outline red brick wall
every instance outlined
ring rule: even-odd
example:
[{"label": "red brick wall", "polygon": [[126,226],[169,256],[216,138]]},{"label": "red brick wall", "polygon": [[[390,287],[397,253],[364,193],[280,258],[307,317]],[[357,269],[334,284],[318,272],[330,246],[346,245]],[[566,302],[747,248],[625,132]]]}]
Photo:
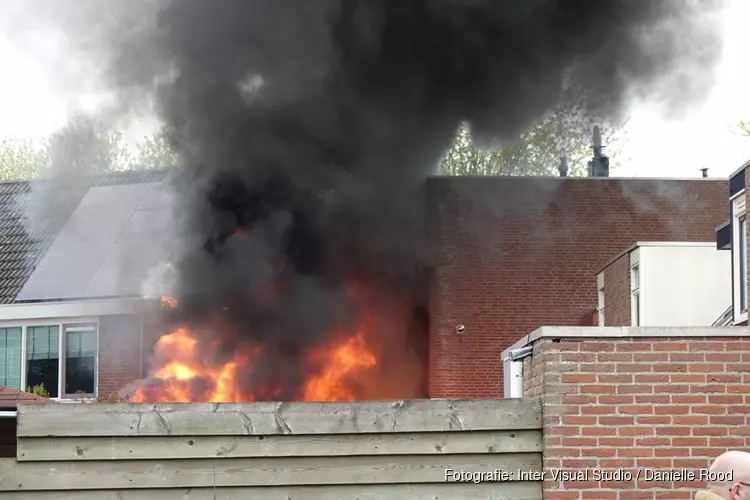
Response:
[{"label": "red brick wall", "polygon": [[143,362],[143,372],[140,376],[141,379],[147,377],[152,367],[154,348],[158,340],[165,332],[164,328],[155,314],[154,316],[145,318],[144,323],[144,333],[142,350]]},{"label": "red brick wall", "polygon": [[[750,446],[750,338],[694,338],[595,339],[591,340],[563,339],[559,343],[545,338],[536,342],[532,358],[526,358],[524,378],[530,373],[535,381],[525,388],[526,396],[542,394],[544,405],[544,466],[550,479],[553,470],[582,471],[626,469],[632,473],[633,479],[618,482],[590,481],[545,482],[545,500],[572,500],[691,499],[695,489],[705,486],[700,481],[674,482],[645,481],[645,469],[664,471],[685,468],[697,472],[699,468],[706,468],[717,455],[730,449],[745,449]],[[642,477],[636,480],[639,469]]]},{"label": "red brick wall", "polygon": [[98,367],[98,395],[99,399],[105,399],[127,388],[136,380],[145,377],[149,370],[154,346],[162,331],[156,315],[117,315],[100,317],[100,331]]},{"label": "red brick wall", "polygon": [[605,326],[631,326],[630,268],[630,253],[626,253],[613,262],[603,271],[604,275],[605,299]]},{"label": "red brick wall", "polygon": [[[444,177],[431,179],[429,185],[432,245],[435,250],[430,302],[429,397],[502,397],[503,380],[500,353],[517,340],[540,326],[557,325],[563,326],[590,325],[597,302],[596,274],[608,261],[638,240],[665,241],[715,241],[715,226],[726,220],[728,184],[725,180],[701,179],[687,181],[618,179]],[[456,335],[456,324],[466,325],[465,335]]]},{"label": "red brick wall", "polygon": [[141,317],[137,315],[116,315],[100,317],[99,330],[98,385],[98,398],[106,398],[115,393],[131,382],[140,377],[141,355]]}]

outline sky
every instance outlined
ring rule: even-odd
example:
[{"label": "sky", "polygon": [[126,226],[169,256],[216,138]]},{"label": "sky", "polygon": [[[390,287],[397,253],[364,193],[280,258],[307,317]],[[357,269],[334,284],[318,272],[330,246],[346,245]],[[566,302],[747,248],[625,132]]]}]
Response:
[{"label": "sky", "polygon": [[[700,168],[709,168],[709,177],[727,177],[750,158],[750,138],[740,136],[733,128],[740,120],[750,121],[750,49],[744,24],[750,17],[750,0],[729,0],[722,19],[724,30],[724,54],[717,68],[714,85],[705,101],[691,109],[681,118],[666,117],[654,102],[634,102],[628,114],[630,118],[623,131],[623,143],[619,147],[620,167],[611,175],[621,177],[671,177],[680,178],[701,177]],[[87,60],[72,52],[63,33],[52,29],[49,25],[34,26],[25,15],[24,2],[17,0],[0,0],[0,60],[3,70],[0,79],[0,136],[45,137],[65,123],[69,112],[74,109],[94,110],[110,100],[112,96],[97,88],[97,61]],[[128,141],[132,143],[153,132],[158,125],[153,117],[142,117],[118,125]],[[22,19],[26,21],[20,37],[18,26]]]}]

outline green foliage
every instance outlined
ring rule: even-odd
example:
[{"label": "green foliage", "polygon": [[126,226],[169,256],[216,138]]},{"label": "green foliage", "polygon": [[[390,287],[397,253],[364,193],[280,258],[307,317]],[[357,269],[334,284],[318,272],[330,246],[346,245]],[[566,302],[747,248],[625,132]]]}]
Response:
[{"label": "green foliage", "polygon": [[69,173],[82,174],[97,174],[111,171],[126,170],[132,163],[132,158],[127,148],[123,144],[122,137],[120,133],[108,129],[99,121],[92,117],[81,114],[75,114],[61,130],[52,135],[48,142],[48,152],[52,170]]},{"label": "green foliage", "polygon": [[17,138],[8,137],[4,138],[0,138],[0,181],[6,181],[20,179],[30,179],[39,177],[49,167],[49,159],[45,145],[26,138]]},{"label": "green foliage", "polygon": [[98,120],[92,117],[76,113],[69,121],[65,127],[45,139],[36,141],[29,138],[0,138],[0,181],[27,180],[61,173],[72,174],[91,174],[138,169],[157,169],[173,167],[177,162],[177,152],[166,128],[145,139],[133,149],[125,144],[122,134],[107,128]]},{"label": "green foliage", "polygon": [[605,152],[610,158],[610,169],[616,168],[620,144],[623,139],[622,129],[625,123],[610,124],[598,117],[585,111],[587,95],[581,88],[571,84],[561,95],[559,104],[549,113],[522,133],[513,141],[496,148],[483,149],[477,146],[472,137],[470,124],[462,122],[451,146],[441,164],[440,172],[445,175],[558,175],[557,168],[563,155],[567,157],[570,175],[586,175],[587,163],[592,156],[591,141],[593,125],[600,125]]},{"label": "green foliage", "polygon": [[740,121],[737,126],[737,131],[742,135],[746,137],[750,138],[750,121]]},{"label": "green foliage", "polygon": [[27,389],[26,392],[34,394],[41,397],[47,398],[51,397],[49,393],[45,388],[43,384],[39,384],[32,387],[30,385]]},{"label": "green foliage", "polygon": [[142,143],[138,145],[138,154],[135,168],[169,168],[175,166],[178,160],[177,150],[174,146],[174,142],[167,129],[163,128],[162,130],[150,137],[145,137]]}]

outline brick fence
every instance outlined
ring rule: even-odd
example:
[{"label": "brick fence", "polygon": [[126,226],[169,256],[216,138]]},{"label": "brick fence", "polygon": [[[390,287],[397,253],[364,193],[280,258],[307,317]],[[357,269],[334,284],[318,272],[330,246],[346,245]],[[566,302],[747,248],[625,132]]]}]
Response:
[{"label": "brick fence", "polygon": [[[730,449],[750,448],[750,328],[540,328],[526,340],[513,346],[533,345],[533,355],[524,359],[524,396],[542,396],[544,407],[544,432],[545,500],[691,499],[697,489],[705,485],[698,475],[717,455]],[[588,473],[588,477],[572,477],[565,481],[554,481],[552,472],[561,470],[570,473]],[[685,475],[660,481],[653,479],[655,474],[683,471]],[[604,473],[620,473],[620,477],[595,476]]]}]

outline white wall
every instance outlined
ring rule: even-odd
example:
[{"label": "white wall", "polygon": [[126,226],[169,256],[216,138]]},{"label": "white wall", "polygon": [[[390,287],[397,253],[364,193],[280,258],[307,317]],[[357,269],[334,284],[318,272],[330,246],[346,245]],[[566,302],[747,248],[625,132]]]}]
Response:
[{"label": "white wall", "polygon": [[641,326],[710,326],[731,304],[732,299],[731,268],[731,252],[718,250],[714,243],[639,243],[639,261],[641,285]]}]

